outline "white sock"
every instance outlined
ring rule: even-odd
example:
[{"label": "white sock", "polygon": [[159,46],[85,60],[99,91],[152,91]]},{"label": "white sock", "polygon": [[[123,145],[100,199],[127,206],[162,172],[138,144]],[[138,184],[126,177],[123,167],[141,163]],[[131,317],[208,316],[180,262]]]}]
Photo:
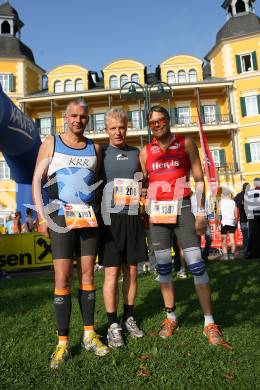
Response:
[{"label": "white sock", "polygon": [[177,317],[176,316],[175,311],[171,311],[173,312],[166,312],[167,316],[167,319],[170,319],[175,321],[176,322],[177,321]]},{"label": "white sock", "polygon": [[68,345],[69,342],[67,341],[58,341],[58,345]]},{"label": "white sock", "polygon": [[93,333],[95,331],[93,330],[84,330],[83,337],[84,338],[88,337],[90,333]]},{"label": "white sock", "polygon": [[214,319],[212,315],[204,315],[204,326],[206,326],[210,324],[215,323]]}]

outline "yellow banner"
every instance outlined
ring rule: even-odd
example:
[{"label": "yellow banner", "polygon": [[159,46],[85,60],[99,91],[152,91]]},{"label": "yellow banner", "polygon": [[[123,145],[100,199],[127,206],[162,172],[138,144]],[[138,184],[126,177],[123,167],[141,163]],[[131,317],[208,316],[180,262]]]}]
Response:
[{"label": "yellow banner", "polygon": [[0,235],[0,267],[5,270],[28,269],[33,268],[37,268],[45,266],[52,265],[52,258],[50,244],[50,240],[44,236],[39,233],[26,233],[22,234]]}]

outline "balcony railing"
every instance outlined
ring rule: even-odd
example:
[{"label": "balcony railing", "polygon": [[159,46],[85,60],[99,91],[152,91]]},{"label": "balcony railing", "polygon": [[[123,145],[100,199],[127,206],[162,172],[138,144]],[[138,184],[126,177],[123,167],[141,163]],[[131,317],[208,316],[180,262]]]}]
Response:
[{"label": "balcony railing", "polygon": [[[177,128],[181,127],[185,128],[190,127],[199,127],[199,121],[198,116],[185,116],[180,118],[177,117],[171,118],[171,126]],[[229,115],[227,114],[225,115],[219,115],[205,116],[202,120],[204,126],[218,126],[228,124],[233,122]],[[86,128],[85,133],[88,134],[92,134],[96,135],[105,133],[105,124],[103,128],[100,123],[98,128]],[[146,129],[148,127],[144,126],[143,128],[137,127],[136,121],[128,121],[128,131],[141,131]],[[39,127],[39,132],[42,137],[47,137],[51,132],[51,128],[47,128],[41,129]],[[65,127],[55,127],[55,133],[61,133],[65,132]]]},{"label": "balcony railing", "polygon": [[220,174],[228,172],[233,172],[233,173],[238,171],[239,170],[238,163],[236,162],[232,162],[226,163],[227,162],[223,163],[215,163],[215,164],[217,170]]}]

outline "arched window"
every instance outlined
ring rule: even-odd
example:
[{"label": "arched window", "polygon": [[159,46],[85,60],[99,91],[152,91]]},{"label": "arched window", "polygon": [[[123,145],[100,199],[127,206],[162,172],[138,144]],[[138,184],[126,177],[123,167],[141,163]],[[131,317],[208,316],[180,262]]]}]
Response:
[{"label": "arched window", "polygon": [[70,92],[74,90],[72,80],[66,80],[64,83],[64,91],[66,92]]},{"label": "arched window", "polygon": [[184,70],[180,70],[178,73],[178,83],[186,83],[186,72]]},{"label": "arched window", "polygon": [[54,91],[55,93],[59,93],[62,92],[62,82],[60,81],[55,81],[54,84]]},{"label": "arched window", "polygon": [[126,83],[128,82],[128,76],[124,74],[122,76],[121,74],[120,81],[120,85],[121,87]]},{"label": "arched window", "polygon": [[167,83],[170,84],[175,84],[176,82],[175,73],[172,71],[168,71],[167,74]]},{"label": "arched window", "polygon": [[83,89],[83,80],[81,79],[76,79],[75,84],[75,90],[78,91],[82,91]]},{"label": "arched window", "polygon": [[42,77],[41,86],[43,90],[46,89],[48,89],[48,79],[47,75],[43,75]]},{"label": "arched window", "polygon": [[1,33],[4,34],[10,34],[11,30],[10,31],[10,26],[9,22],[5,21],[4,21],[1,26]]},{"label": "arched window", "polygon": [[139,75],[137,74],[132,74],[131,77],[131,81],[139,83]]},{"label": "arched window", "polygon": [[195,69],[191,69],[190,71],[189,69],[189,82],[196,82],[198,78],[197,77],[197,71]]},{"label": "arched window", "polygon": [[110,75],[109,82],[109,88],[114,89],[118,88],[118,80],[117,76],[113,75],[111,77]]},{"label": "arched window", "polygon": [[237,0],[236,4],[235,8],[236,6],[236,13],[246,12],[246,8],[244,0]]}]

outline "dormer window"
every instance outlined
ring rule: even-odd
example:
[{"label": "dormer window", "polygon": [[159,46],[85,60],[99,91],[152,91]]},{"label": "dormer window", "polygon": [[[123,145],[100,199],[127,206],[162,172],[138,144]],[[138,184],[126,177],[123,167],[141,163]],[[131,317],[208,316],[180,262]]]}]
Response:
[{"label": "dormer window", "polygon": [[83,80],[81,79],[77,79],[75,82],[75,90],[78,91],[82,91],[83,89]]},{"label": "dormer window", "polygon": [[64,91],[67,92],[72,92],[74,90],[72,80],[66,80],[64,83]]},{"label": "dormer window", "polygon": [[197,71],[195,69],[191,69],[190,71],[189,69],[189,82],[196,82],[198,78],[197,75]]},{"label": "dormer window", "polygon": [[60,81],[55,81],[54,86],[54,93],[59,93],[63,92],[62,89],[62,82]]},{"label": "dormer window", "polygon": [[167,74],[167,83],[170,84],[175,84],[176,82],[175,73],[172,71],[168,71]]},{"label": "dormer window", "polygon": [[137,74],[132,74],[131,77],[131,81],[139,83],[139,75]]},{"label": "dormer window", "polygon": [[126,83],[128,82],[128,76],[124,74],[122,76],[121,74],[120,81],[120,85],[121,87]]},{"label": "dormer window", "polygon": [[4,21],[1,26],[1,34],[9,34],[11,33],[11,29],[10,25],[8,21]]},{"label": "dormer window", "polygon": [[186,83],[186,72],[184,70],[180,70],[178,73],[178,83]]},{"label": "dormer window", "polygon": [[118,88],[118,80],[117,76],[113,75],[111,77],[110,75],[109,82],[109,88],[114,89]]}]

